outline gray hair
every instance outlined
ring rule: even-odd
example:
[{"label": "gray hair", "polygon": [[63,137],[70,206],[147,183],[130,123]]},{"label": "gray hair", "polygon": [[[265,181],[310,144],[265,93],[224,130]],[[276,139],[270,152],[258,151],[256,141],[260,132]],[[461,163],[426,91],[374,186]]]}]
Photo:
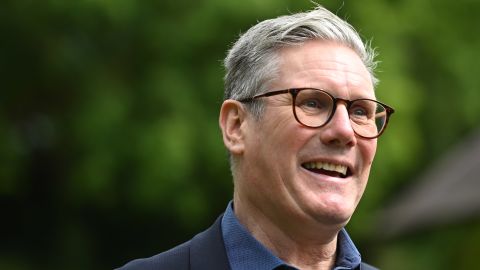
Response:
[{"label": "gray hair", "polygon": [[[371,75],[372,83],[374,86],[379,82],[374,73],[377,63],[374,59],[376,55],[375,50],[371,48],[369,43],[364,44],[356,30],[348,23],[321,6],[317,6],[316,8],[308,12],[289,15],[263,21],[252,27],[240,37],[230,50],[224,61],[224,65],[226,70],[224,99],[242,100],[266,91],[267,83],[277,76],[279,63],[278,50],[283,47],[301,44],[307,41],[317,39],[337,42],[350,48],[357,53]],[[263,107],[260,102],[250,102],[249,106],[252,113],[258,117]]]}]

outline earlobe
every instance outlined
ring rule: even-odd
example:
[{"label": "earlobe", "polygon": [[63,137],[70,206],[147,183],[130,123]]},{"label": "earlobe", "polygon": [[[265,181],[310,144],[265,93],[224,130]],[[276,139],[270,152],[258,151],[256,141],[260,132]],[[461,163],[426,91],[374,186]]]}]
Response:
[{"label": "earlobe", "polygon": [[230,153],[238,155],[242,154],[244,150],[244,133],[242,128],[245,118],[245,112],[240,102],[233,100],[225,100],[222,105],[220,112],[219,120],[219,124],[222,131],[223,139],[224,143],[226,147]]}]

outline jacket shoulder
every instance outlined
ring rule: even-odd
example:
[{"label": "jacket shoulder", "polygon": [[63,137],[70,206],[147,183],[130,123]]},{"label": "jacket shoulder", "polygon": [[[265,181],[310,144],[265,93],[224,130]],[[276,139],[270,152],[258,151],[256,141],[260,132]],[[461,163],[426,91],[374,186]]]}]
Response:
[{"label": "jacket shoulder", "polygon": [[185,270],[189,269],[189,255],[190,245],[191,241],[188,241],[167,251],[161,253],[148,258],[137,259],[132,261],[121,267],[117,270],[145,270],[176,269],[180,270],[185,269]]},{"label": "jacket shoulder", "polygon": [[230,268],[224,245],[221,229],[221,220],[223,215],[221,215],[210,228],[198,234],[189,241],[173,248],[167,251],[148,258],[133,260],[117,270],[162,270],[209,270],[213,269],[218,270],[229,270]]}]

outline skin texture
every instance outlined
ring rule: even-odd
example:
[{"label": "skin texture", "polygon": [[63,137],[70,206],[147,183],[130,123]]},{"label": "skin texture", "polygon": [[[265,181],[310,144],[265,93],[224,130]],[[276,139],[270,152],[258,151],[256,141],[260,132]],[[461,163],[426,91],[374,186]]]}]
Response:
[{"label": "skin texture", "polygon": [[[234,201],[235,213],[239,220],[252,234],[258,240],[283,260],[302,269],[331,269],[335,258],[336,243],[338,231],[348,223],[365,189],[376,149],[377,141],[360,138],[353,132],[345,105],[340,102],[331,121],[324,127],[315,129],[302,126],[294,119],[291,106],[291,95],[287,94],[264,98],[265,110],[260,120],[255,119],[240,102],[228,100],[223,103],[220,114],[220,124],[225,145],[232,155],[235,163],[233,167],[234,183]],[[279,79],[269,84],[269,91],[291,88],[310,87],[324,89],[335,96],[345,99],[368,98],[375,99],[374,90],[370,75],[357,54],[349,48],[334,42],[315,40],[296,46],[283,48],[279,52],[281,59]],[[347,178],[342,178],[313,173],[305,169],[300,165],[312,161],[325,161],[338,164],[348,165],[353,174]]]}]

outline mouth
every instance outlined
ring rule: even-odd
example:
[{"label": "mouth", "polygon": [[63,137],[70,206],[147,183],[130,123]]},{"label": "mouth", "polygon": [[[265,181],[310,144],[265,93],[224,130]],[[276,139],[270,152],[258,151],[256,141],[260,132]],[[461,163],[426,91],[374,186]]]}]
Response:
[{"label": "mouth", "polygon": [[341,164],[329,163],[331,162],[312,161],[314,162],[306,162],[300,165],[303,167],[303,168],[311,172],[318,174],[328,175],[328,176],[340,178],[346,178],[351,176],[352,175],[352,171],[348,166]]}]

